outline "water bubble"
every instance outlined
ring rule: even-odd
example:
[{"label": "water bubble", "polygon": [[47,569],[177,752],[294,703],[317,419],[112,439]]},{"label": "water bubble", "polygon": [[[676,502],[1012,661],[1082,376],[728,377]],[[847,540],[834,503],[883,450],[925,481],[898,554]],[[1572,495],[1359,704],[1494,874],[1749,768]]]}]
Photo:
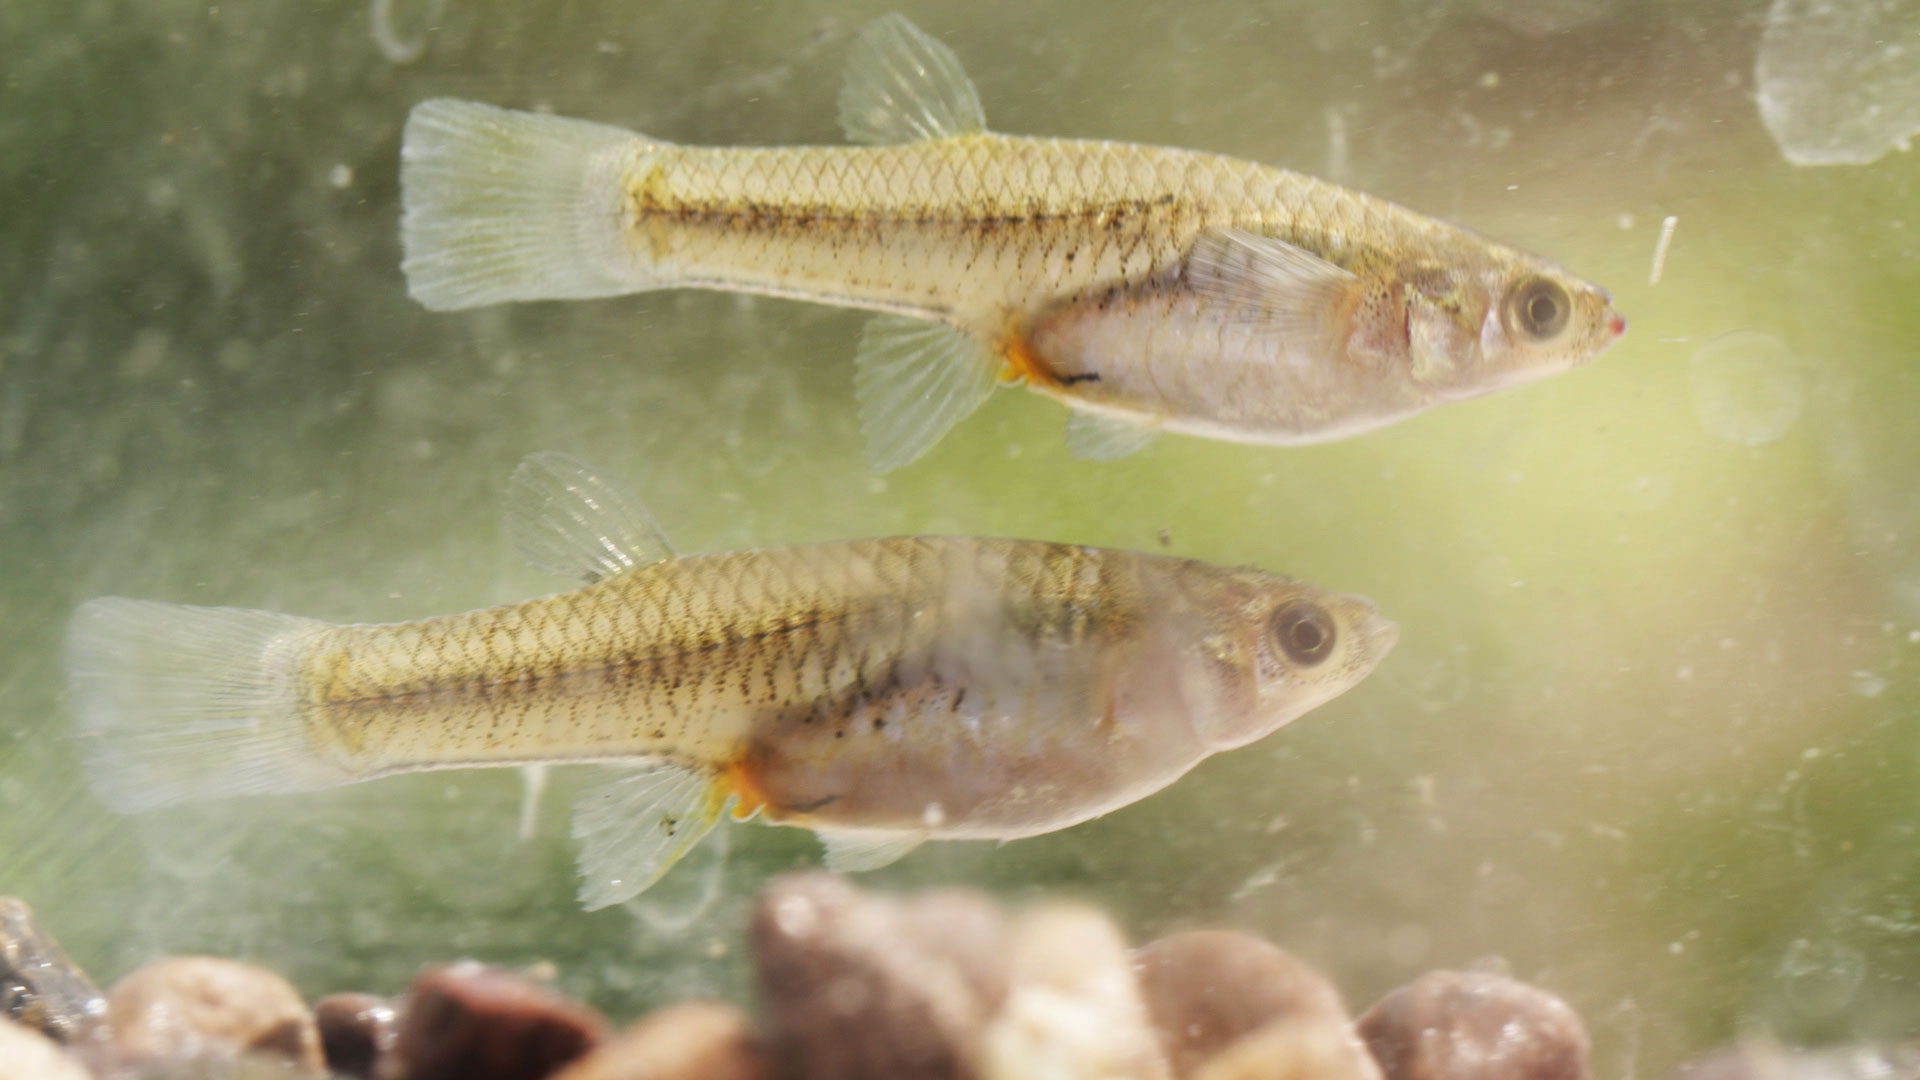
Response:
[{"label": "water bubble", "polygon": [[1859,951],[1834,940],[1795,939],[1786,951],[1776,973],[1784,988],[1788,1001],[1797,1012],[1809,1017],[1823,1017],[1837,1014],[1849,1004],[1865,979],[1867,962]]},{"label": "water bubble", "polygon": [[1775,0],[1769,12],[1755,67],[1756,98],[1764,124],[1787,159],[1796,165],[1865,164],[1904,144],[1920,127],[1920,56],[1898,45],[1920,33],[1920,6],[1876,0]]},{"label": "water bubble", "polygon": [[1806,374],[1800,360],[1778,337],[1756,330],[1736,330],[1711,339],[1696,351],[1692,360],[1692,387],[1696,414],[1707,431],[1723,439],[1748,445],[1762,445],[1778,440],[1798,421],[1806,398]]}]

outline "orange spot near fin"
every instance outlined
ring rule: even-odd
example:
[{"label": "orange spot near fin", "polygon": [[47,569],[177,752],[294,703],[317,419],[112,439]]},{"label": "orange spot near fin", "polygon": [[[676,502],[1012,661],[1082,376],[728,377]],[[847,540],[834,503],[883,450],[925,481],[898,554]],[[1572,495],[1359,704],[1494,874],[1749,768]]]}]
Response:
[{"label": "orange spot near fin", "polygon": [[1020,334],[1010,334],[1002,341],[1000,350],[1003,358],[1003,364],[999,377],[1000,381],[1005,384],[1023,383],[1036,388],[1056,386],[1060,381],[1046,363],[1033,351],[1029,342]]},{"label": "orange spot near fin", "polygon": [[730,815],[736,820],[744,821],[768,808],[769,803],[749,754],[742,754],[723,768],[718,784],[737,799]]}]

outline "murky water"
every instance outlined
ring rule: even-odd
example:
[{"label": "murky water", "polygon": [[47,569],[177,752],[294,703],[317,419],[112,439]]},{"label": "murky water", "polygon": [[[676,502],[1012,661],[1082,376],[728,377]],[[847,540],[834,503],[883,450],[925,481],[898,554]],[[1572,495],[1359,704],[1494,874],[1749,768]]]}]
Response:
[{"label": "murky water", "polygon": [[[562,986],[622,1015],[672,994],[742,992],[735,946],[744,896],[773,871],[818,859],[813,841],[794,830],[736,829],[724,868],[692,872],[647,910],[578,911],[564,809],[585,778],[557,773],[532,840],[519,841],[519,781],[509,773],[438,773],[311,795],[114,818],[87,794],[66,736],[56,650],[67,611],[102,592],[366,621],[441,613],[527,596],[557,584],[516,562],[501,538],[497,493],[524,452],[563,449],[629,479],[685,551],[905,532],[1015,534],[1262,565],[1372,597],[1403,626],[1399,649],[1367,684],[1264,742],[1213,760],[1165,793],[1089,825],[1014,845],[938,844],[869,879],[882,884],[969,882],[1017,895],[1064,892],[1109,904],[1140,934],[1224,922],[1263,932],[1331,972],[1359,1002],[1429,966],[1493,966],[1554,988],[1589,1017],[1607,1078],[1649,1076],[1746,1028],[1794,1041],[1911,1034],[1920,1026],[1920,435],[1920,162],[1896,150],[1863,167],[1790,164],[1755,98],[1769,6],[1728,2],[1059,4],[918,2],[903,9],[962,57],[997,129],[1187,145],[1311,170],[1543,252],[1612,289],[1630,334],[1589,368],[1332,445],[1282,451],[1171,438],[1127,461],[1093,466],[1066,454],[1059,408],[1029,395],[1001,394],[916,466],[876,479],[862,465],[850,383],[859,314],[694,292],[434,315],[408,301],[398,266],[395,158],[411,103],[442,93],[602,120],[693,143],[832,142],[840,58],[877,3],[232,4],[26,1],[0,6],[0,173],[13,196],[0,227],[0,891],[19,894],[102,980],[162,950],[247,955],[290,971],[306,991],[398,987],[419,964],[454,954],[560,964]],[[1659,285],[1646,284],[1663,218],[1678,218]],[[1894,30],[1913,27],[1910,6],[1879,4]],[[1912,109],[1894,78],[1881,106]]]}]

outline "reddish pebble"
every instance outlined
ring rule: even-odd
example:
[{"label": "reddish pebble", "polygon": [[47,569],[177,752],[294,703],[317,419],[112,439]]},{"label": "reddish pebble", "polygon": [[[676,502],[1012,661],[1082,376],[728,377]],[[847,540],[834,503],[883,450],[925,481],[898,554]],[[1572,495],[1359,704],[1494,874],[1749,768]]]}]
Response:
[{"label": "reddish pebble", "polygon": [[1552,994],[1520,982],[1493,974],[1435,971],[1382,997],[1358,1022],[1358,1030],[1389,1080],[1588,1080],[1590,1041],[1577,1012]]},{"label": "reddish pebble", "polygon": [[145,965],[120,980],[107,996],[107,1021],[111,1034],[107,1053],[113,1061],[126,1066],[151,1061],[179,1061],[255,1054],[282,1058],[316,1073],[323,1067],[318,1033],[312,1015],[290,983],[270,971],[237,962],[205,957],[175,957]]},{"label": "reddish pebble", "polygon": [[541,1080],[591,1050],[605,1035],[605,1024],[598,1014],[519,974],[470,963],[431,968],[417,977],[399,1019],[391,1053],[380,1067],[382,1075],[415,1080]]},{"label": "reddish pebble", "polygon": [[737,1008],[717,1003],[696,1001],[678,1004],[649,1015],[552,1076],[551,1080],[772,1080],[774,1069],[753,1037],[748,1020]]},{"label": "reddish pebble", "polygon": [[864,894],[840,878],[819,872],[777,878],[760,896],[750,925],[759,985],[767,1019],[769,1053],[791,1076],[840,1080],[966,1080],[976,1076],[980,1035],[1006,994],[1004,925],[996,907],[982,896],[949,892],[908,903]]},{"label": "reddish pebble", "polygon": [[1134,951],[1134,967],[1164,1050],[1177,1078],[1190,1076],[1205,1062],[1231,1043],[1283,1018],[1306,1018],[1344,1032],[1348,1023],[1348,1012],[1336,988],[1315,970],[1284,950],[1255,937],[1230,931],[1196,931],[1173,934]]},{"label": "reddish pebble", "polygon": [[315,1003],[314,1012],[326,1064],[333,1073],[352,1078],[370,1078],[381,1053],[393,1043],[397,1014],[389,1001],[369,994],[343,993],[328,996]]}]

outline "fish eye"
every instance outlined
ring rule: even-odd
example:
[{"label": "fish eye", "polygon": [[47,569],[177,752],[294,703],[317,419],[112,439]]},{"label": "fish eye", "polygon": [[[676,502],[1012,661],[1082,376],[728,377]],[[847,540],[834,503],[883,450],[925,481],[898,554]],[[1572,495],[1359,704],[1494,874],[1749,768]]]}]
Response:
[{"label": "fish eye", "polygon": [[1572,306],[1570,298],[1561,286],[1545,278],[1531,278],[1524,281],[1509,294],[1507,308],[1509,325],[1535,340],[1550,339],[1562,331],[1569,321]]},{"label": "fish eye", "polygon": [[1271,618],[1271,631],[1276,642],[1289,659],[1304,667],[1316,666],[1327,658],[1333,650],[1337,635],[1335,624],[1327,612],[1317,606],[1303,602],[1293,602],[1281,606]]}]

